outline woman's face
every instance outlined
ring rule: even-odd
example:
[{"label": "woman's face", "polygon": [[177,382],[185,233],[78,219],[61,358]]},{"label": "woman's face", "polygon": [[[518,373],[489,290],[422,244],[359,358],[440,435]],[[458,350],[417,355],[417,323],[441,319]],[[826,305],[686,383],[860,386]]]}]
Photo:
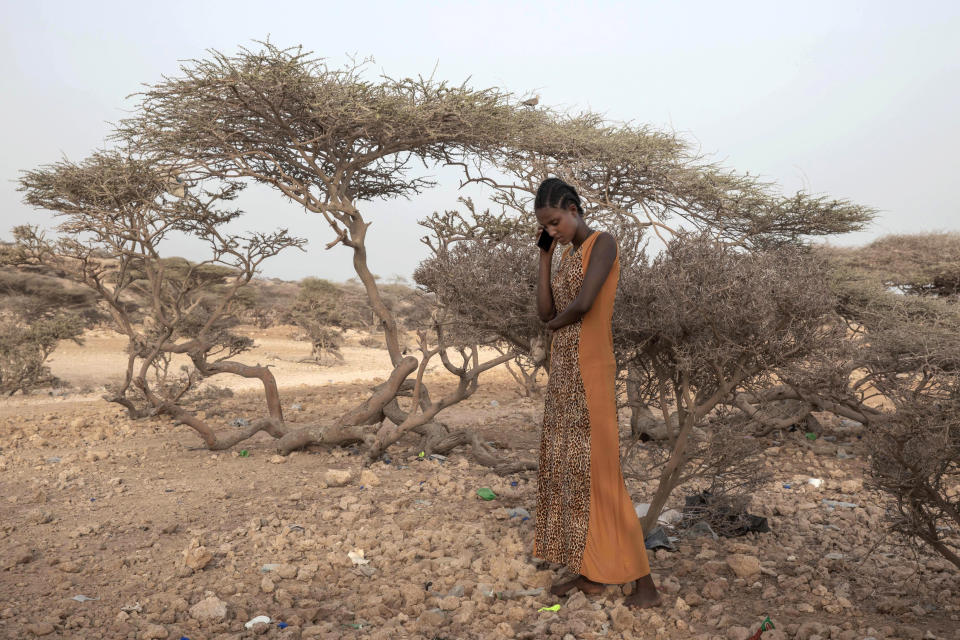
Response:
[{"label": "woman's face", "polygon": [[535,214],[540,225],[544,227],[549,235],[554,238],[561,244],[569,244],[573,239],[579,225],[579,215],[575,205],[571,204],[567,210],[554,207],[545,207],[535,210]]}]

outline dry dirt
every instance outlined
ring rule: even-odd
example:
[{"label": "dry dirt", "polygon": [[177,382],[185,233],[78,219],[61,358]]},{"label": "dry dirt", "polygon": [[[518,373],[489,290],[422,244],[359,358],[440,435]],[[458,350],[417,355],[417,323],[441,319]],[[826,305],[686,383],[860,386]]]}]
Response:
[{"label": "dry dirt", "polygon": [[[624,591],[612,585],[602,596],[558,598],[516,593],[550,586],[563,572],[531,559],[533,521],[507,515],[511,507],[535,511],[535,473],[499,478],[456,452],[444,461],[418,458],[414,440],[402,441],[390,451],[391,463],[378,462],[362,472],[356,450],[312,451],[276,457],[270,437],[262,433],[242,446],[250,453],[203,451],[191,429],[162,418],[131,422],[120,409],[99,400],[98,385],[123,373],[122,341],[111,333],[97,333],[80,348],[68,345],[54,354],[53,369],[79,392],[11,398],[0,402],[0,638],[98,638],[354,638],[747,638],[768,615],[777,626],[764,639],[960,638],[960,577],[939,557],[896,547],[884,531],[880,499],[862,486],[865,455],[854,432],[837,429],[834,441],[808,442],[795,433],[768,443],[764,461],[775,477],[755,498],[750,511],[768,517],[773,532],[739,538],[681,537],[676,553],[658,551],[650,557],[665,606],[635,614],[621,606]],[[274,364],[289,422],[313,422],[343,411],[387,373],[384,352],[350,343],[342,366],[320,368],[299,362],[310,348],[281,329],[254,334],[259,346],[244,359]],[[441,415],[452,426],[477,428],[508,455],[535,455],[542,400],[520,398],[503,370],[491,372],[476,395]],[[259,395],[242,380],[230,384],[238,393],[207,408],[207,416],[225,426],[235,417],[254,417],[264,410]],[[637,503],[647,500],[653,487],[631,481],[627,484]],[[490,487],[499,497],[487,503],[475,494],[478,488]],[[243,623],[261,614],[273,621],[247,630]],[[431,381],[435,394],[451,383],[437,372]],[[827,508],[824,498],[854,503],[856,507]],[[347,554],[361,550],[367,563],[356,565]],[[810,477],[824,480],[819,488],[807,483]],[[560,602],[559,611],[538,611]],[[838,459],[838,448],[853,455]]]}]

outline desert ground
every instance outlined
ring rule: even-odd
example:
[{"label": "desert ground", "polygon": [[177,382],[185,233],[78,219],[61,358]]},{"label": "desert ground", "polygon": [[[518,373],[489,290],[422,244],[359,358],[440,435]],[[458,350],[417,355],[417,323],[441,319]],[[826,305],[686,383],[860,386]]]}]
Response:
[{"label": "desert ground", "polygon": [[[676,550],[651,553],[651,565],[664,602],[659,609],[636,612],[623,607],[624,588],[610,585],[602,595],[557,599],[544,589],[565,575],[562,569],[531,558],[536,488],[535,472],[500,478],[458,450],[445,459],[419,457],[413,437],[391,448],[389,459],[364,467],[355,449],[315,449],[280,458],[266,433],[226,452],[207,452],[191,429],[161,417],[132,422],[121,408],[101,400],[102,384],[122,376],[124,340],[108,331],[89,332],[83,346],[64,344],[52,356],[52,371],[71,385],[65,391],[9,397],[0,401],[0,637],[156,639],[325,638],[577,638],[689,638],[746,640],[768,616],[776,628],[763,632],[763,639],[818,640],[960,638],[960,575],[941,557],[899,545],[885,527],[880,497],[863,485],[866,455],[855,428],[836,425],[814,443],[795,431],[767,439],[763,462],[774,474],[768,485],[755,494],[749,511],[768,518],[772,532],[725,539],[677,532]],[[300,361],[310,354],[310,343],[295,341],[288,329],[249,330],[258,347],[238,359],[273,365],[290,423],[316,422],[343,412],[390,372],[385,352],[348,339],[342,365],[323,367]],[[536,456],[543,399],[521,397],[506,370],[494,370],[483,377],[478,393],[440,415],[449,426],[475,428],[507,456]],[[235,419],[258,417],[265,409],[256,382],[222,376],[214,383],[232,388],[235,395],[210,401],[205,414],[227,430]],[[648,500],[654,486],[628,479],[628,488],[637,504]],[[453,383],[436,369],[428,378],[433,390]],[[480,500],[476,489],[491,488],[497,499]],[[682,508],[682,488],[669,506]],[[533,518],[510,515],[522,506]],[[258,615],[271,620],[245,628]]]}]

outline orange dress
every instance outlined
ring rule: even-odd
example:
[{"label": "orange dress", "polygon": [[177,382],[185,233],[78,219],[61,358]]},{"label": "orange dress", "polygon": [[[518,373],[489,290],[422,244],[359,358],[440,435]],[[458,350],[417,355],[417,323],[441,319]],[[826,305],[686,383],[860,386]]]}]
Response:
[{"label": "orange dress", "polygon": [[[650,571],[642,530],[622,477],[619,454],[619,435],[615,396],[615,365],[611,323],[619,271],[619,255],[592,306],[580,321],[561,328],[553,335],[550,366],[540,446],[534,556],[566,566],[572,571],[598,583],[621,584],[646,576]],[[556,310],[563,310],[578,296],[598,232],[594,232],[575,250],[571,247],[564,252],[551,282]]]}]

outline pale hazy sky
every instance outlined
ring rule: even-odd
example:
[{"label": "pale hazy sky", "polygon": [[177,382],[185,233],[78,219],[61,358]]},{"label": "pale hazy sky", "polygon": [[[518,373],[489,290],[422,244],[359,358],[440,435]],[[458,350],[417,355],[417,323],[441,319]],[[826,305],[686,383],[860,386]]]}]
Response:
[{"label": "pale hazy sky", "polygon": [[[590,108],[610,117],[677,130],[728,166],[778,181],[787,192],[802,189],[850,199],[882,211],[870,231],[834,239],[837,244],[858,244],[883,234],[960,228],[955,186],[960,144],[960,1],[870,2],[736,2],[409,2],[214,2],[205,0],[152,2],[4,2],[0,17],[2,33],[0,191],[1,238],[9,239],[10,227],[29,222],[49,226],[51,217],[22,205],[14,183],[19,171],[66,157],[79,161],[102,142],[114,122],[134,105],[126,96],[178,69],[178,60],[203,56],[208,47],[228,52],[267,36],[278,45],[302,44],[338,67],[351,54],[375,57],[374,71],[396,76],[429,75],[459,83],[469,76],[474,87],[500,86],[518,93],[537,92],[544,103],[571,109]],[[332,233],[318,219],[262,187],[244,196],[245,226],[266,231],[279,224],[311,240],[307,252],[283,254],[264,266],[265,275],[293,279],[312,274],[339,281],[353,276],[349,249],[322,250]],[[441,172],[441,186],[413,200],[368,203],[366,210],[373,223],[368,235],[371,269],[383,277],[408,276],[425,254],[416,220],[434,210],[456,206],[456,173]],[[193,246],[176,246],[177,252],[192,257]]]}]

